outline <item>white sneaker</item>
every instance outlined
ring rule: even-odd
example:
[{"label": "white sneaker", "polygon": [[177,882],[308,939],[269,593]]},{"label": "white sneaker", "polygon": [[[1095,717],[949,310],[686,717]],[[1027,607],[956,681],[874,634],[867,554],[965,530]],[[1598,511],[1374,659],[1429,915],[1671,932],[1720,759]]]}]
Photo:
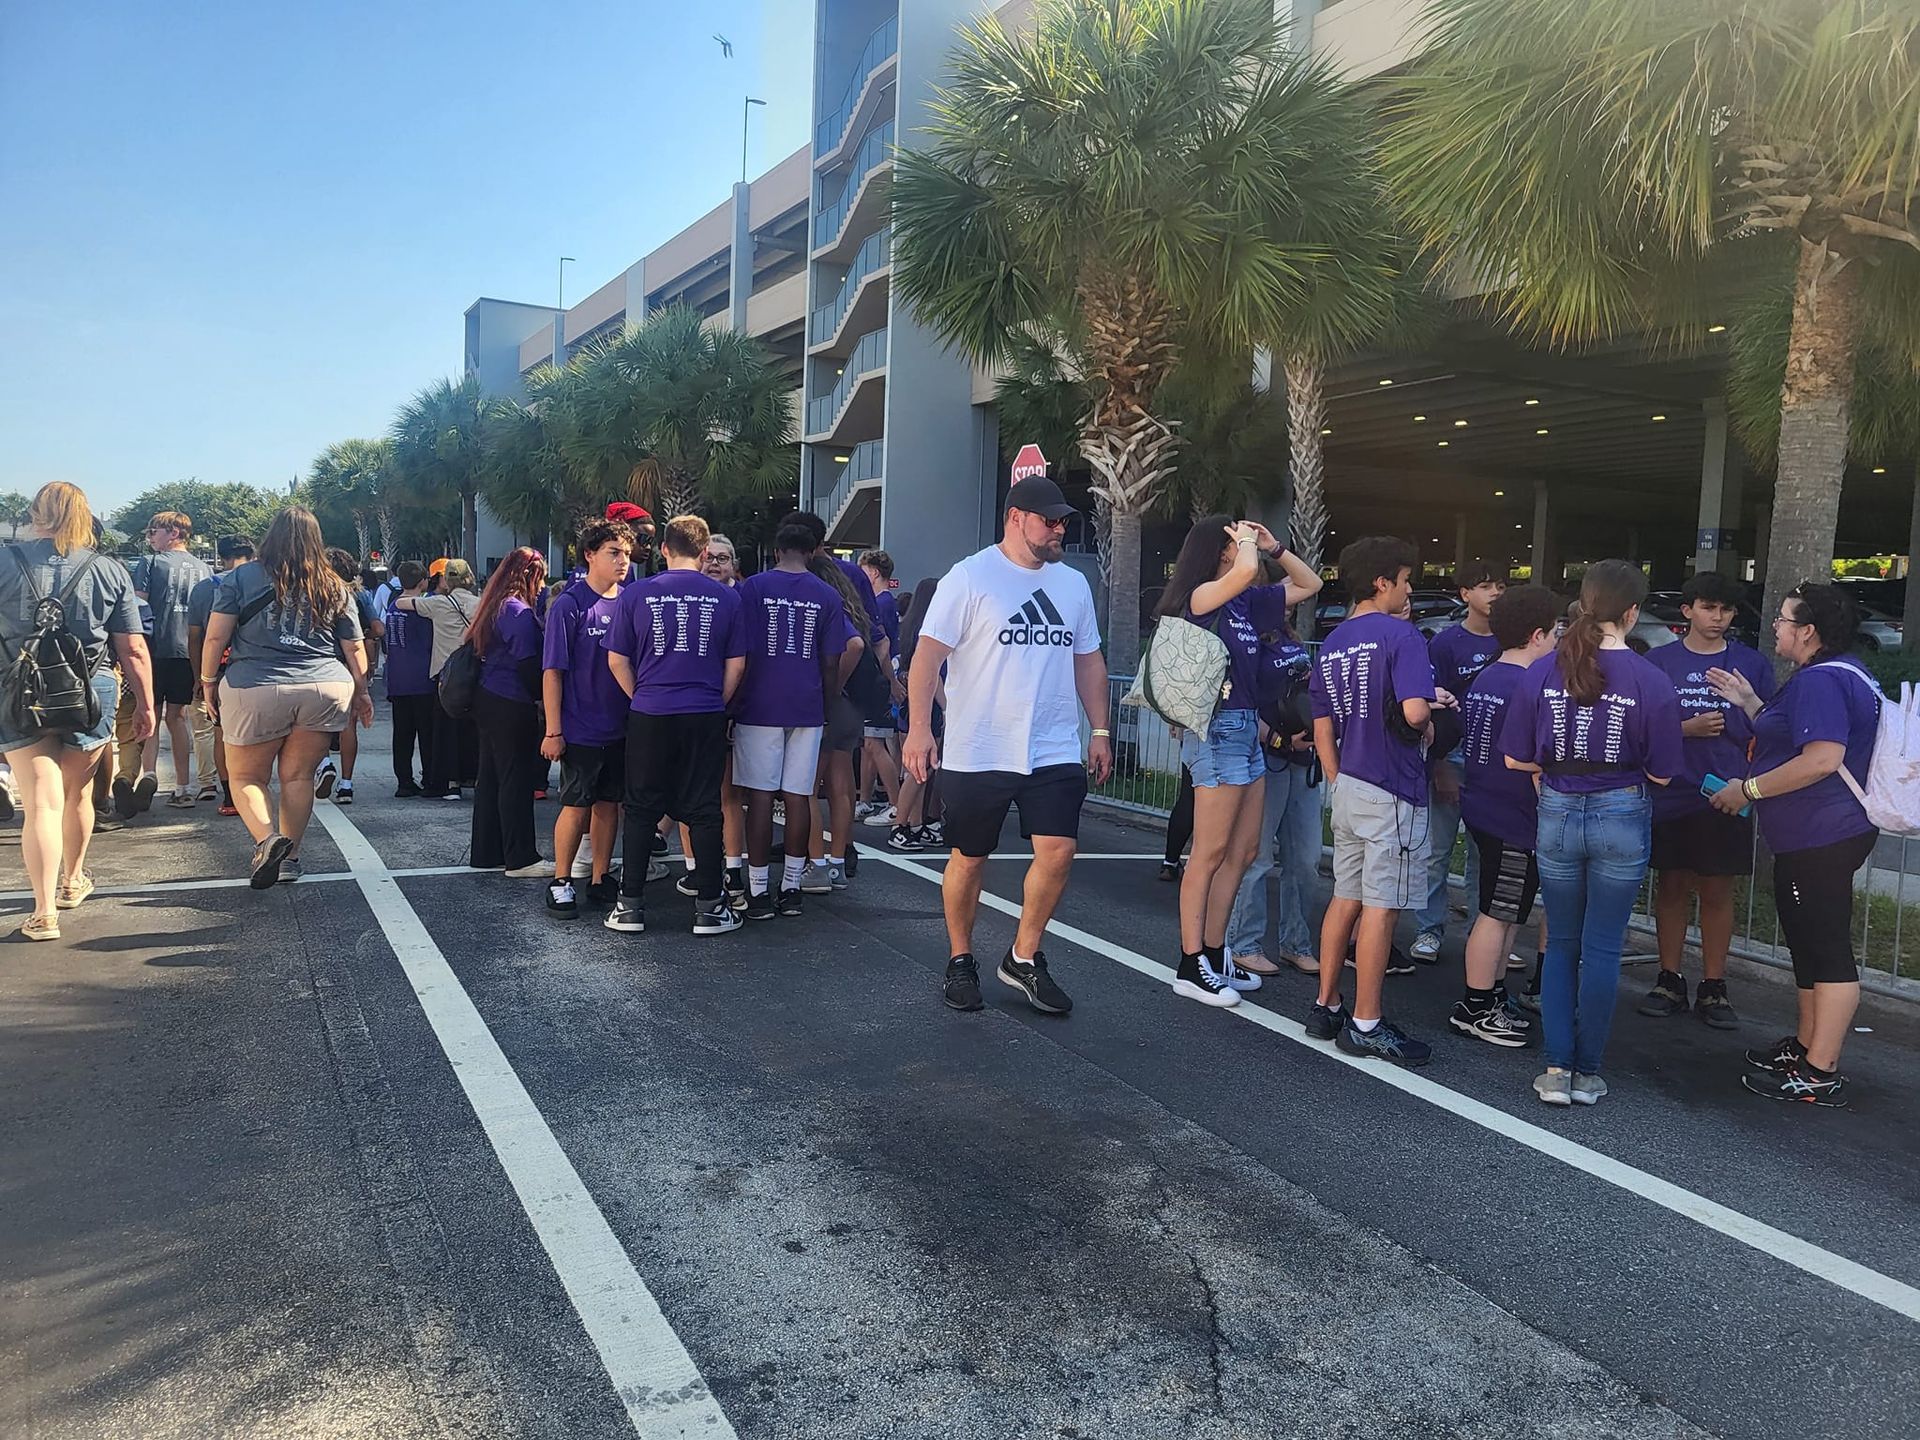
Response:
[{"label": "white sneaker", "polygon": [[1437,959],[1442,948],[1443,938],[1439,932],[1423,931],[1416,938],[1410,948],[1411,957],[1424,962],[1431,962]]},{"label": "white sneaker", "polygon": [[514,879],[531,878],[552,879],[554,872],[552,862],[542,859],[525,866],[504,871],[505,877]]},{"label": "white sneaker", "polygon": [[330,756],[321,762],[315,773],[314,782],[314,791],[316,799],[325,799],[330,796],[337,778],[337,767]]},{"label": "white sneaker", "polygon": [[869,808],[868,813],[860,817],[860,823],[871,826],[891,828],[897,821],[896,807],[888,805],[877,805]]},{"label": "white sneaker", "polygon": [[1263,981],[1261,977],[1243,969],[1234,962],[1231,951],[1224,951],[1224,970],[1216,973],[1216,977],[1237,992],[1246,993],[1257,991],[1262,988]]},{"label": "white sneaker", "polygon": [[593,873],[593,864],[590,851],[584,847],[576,853],[576,857],[571,868],[571,878],[591,880]]}]

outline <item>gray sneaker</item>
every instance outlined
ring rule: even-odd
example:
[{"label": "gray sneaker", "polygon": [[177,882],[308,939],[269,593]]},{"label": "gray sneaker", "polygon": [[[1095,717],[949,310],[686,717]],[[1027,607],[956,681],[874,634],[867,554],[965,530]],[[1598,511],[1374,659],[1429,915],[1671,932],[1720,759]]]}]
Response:
[{"label": "gray sneaker", "polygon": [[1547,1071],[1536,1077],[1533,1083],[1534,1091],[1543,1102],[1558,1106],[1569,1106],[1573,1103],[1572,1090],[1573,1074],[1565,1071]]},{"label": "gray sneaker", "polygon": [[803,869],[799,887],[802,892],[808,894],[830,894],[835,889],[831,867],[824,862],[810,862]]},{"label": "gray sneaker", "polygon": [[833,891],[842,891],[849,888],[849,879],[844,865],[827,865],[830,878],[830,886]]},{"label": "gray sneaker", "polygon": [[1443,934],[1435,931],[1423,931],[1418,934],[1410,948],[1411,957],[1415,960],[1427,964],[1437,963],[1443,943]]},{"label": "gray sneaker", "polygon": [[300,859],[294,855],[282,859],[279,863],[279,880],[283,883],[293,882],[302,878],[303,872]]},{"label": "gray sneaker", "polygon": [[1601,1076],[1575,1072],[1571,1084],[1571,1098],[1576,1103],[1587,1105],[1595,1104],[1608,1093],[1609,1088],[1606,1082]]}]

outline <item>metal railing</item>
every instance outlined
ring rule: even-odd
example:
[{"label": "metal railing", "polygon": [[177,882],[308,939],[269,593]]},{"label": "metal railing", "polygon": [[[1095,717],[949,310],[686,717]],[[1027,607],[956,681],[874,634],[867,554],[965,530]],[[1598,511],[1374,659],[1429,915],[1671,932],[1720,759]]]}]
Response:
[{"label": "metal railing", "polygon": [[855,446],[846,465],[839,467],[841,473],[832,487],[818,503],[817,513],[823,517],[830,529],[835,525],[842,509],[857,485],[881,479],[884,466],[884,438],[862,442]]},{"label": "metal railing", "polygon": [[814,244],[816,248],[825,246],[836,240],[844,226],[850,209],[868,175],[889,159],[896,129],[895,122],[890,120],[870,133],[856,154],[841,193],[832,205],[816,213],[814,228]]},{"label": "metal railing", "polygon": [[[1883,832],[1870,860],[1855,876],[1852,935],[1855,952],[1870,984],[1884,984],[1884,978],[1920,982],[1920,840]],[[1178,795],[1181,769],[1178,744],[1166,722],[1149,710],[1118,703],[1132,686],[1132,676],[1112,676],[1109,682],[1109,711],[1116,755],[1113,778],[1089,794],[1094,803],[1149,816],[1167,817]],[[1755,827],[1753,875],[1736,880],[1733,954],[1783,968],[1791,963],[1772,897],[1771,858]],[[1650,870],[1631,915],[1627,963],[1652,959],[1654,876]],[[1456,884],[1464,884],[1466,837],[1463,829],[1450,863]],[[1688,929],[1688,946],[1698,948],[1699,934],[1696,927]]]},{"label": "metal railing", "polygon": [[868,277],[891,262],[891,229],[889,225],[877,231],[862,244],[850,266],[837,294],[832,301],[815,309],[810,318],[809,343],[819,344],[832,339],[851,307],[862,282]]},{"label": "metal railing", "polygon": [[883,327],[865,334],[856,345],[843,366],[838,382],[831,392],[808,402],[807,417],[807,434],[819,434],[829,430],[837,419],[862,375],[883,368],[888,355],[888,330]]},{"label": "metal railing", "polygon": [[897,14],[879,26],[869,38],[854,66],[840,103],[816,128],[815,157],[830,153],[841,141],[869,76],[897,52],[899,41],[899,22]]}]

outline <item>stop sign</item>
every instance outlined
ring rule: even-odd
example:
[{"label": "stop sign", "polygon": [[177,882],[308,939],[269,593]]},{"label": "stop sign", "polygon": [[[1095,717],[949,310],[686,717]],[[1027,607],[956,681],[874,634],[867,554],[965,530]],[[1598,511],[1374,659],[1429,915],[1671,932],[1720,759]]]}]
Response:
[{"label": "stop sign", "polygon": [[1011,468],[1011,480],[1016,483],[1022,479],[1037,476],[1045,476],[1049,465],[1037,443],[1027,443],[1021,447],[1013,460]]}]

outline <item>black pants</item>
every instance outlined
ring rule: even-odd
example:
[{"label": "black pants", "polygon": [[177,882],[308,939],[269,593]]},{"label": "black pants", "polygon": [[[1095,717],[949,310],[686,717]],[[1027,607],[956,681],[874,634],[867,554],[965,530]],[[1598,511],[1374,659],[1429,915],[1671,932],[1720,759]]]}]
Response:
[{"label": "black pants", "polygon": [[472,785],[478,772],[479,744],[474,719],[458,720],[446,713],[435,696],[433,704],[433,727],[432,742],[424,771],[424,789],[429,796],[443,795],[450,787]]},{"label": "black pants", "polygon": [[434,694],[423,694],[391,697],[393,766],[396,779],[402,787],[414,785],[413,753],[417,742],[420,759],[420,772],[423,779],[430,779],[433,773],[435,715],[438,708]]},{"label": "black pants", "polygon": [[671,816],[688,827],[695,860],[694,877],[701,902],[714,903],[721,897],[724,859],[721,788],[727,752],[727,717],[722,713],[658,716],[633,711],[628,715],[622,895],[637,900],[644,887],[653,837],[662,816]]},{"label": "black pants", "polygon": [[1194,788],[1190,769],[1182,764],[1176,798],[1168,819],[1164,852],[1164,863],[1170,865],[1178,863],[1192,837],[1195,823],[1194,812]]},{"label": "black pants", "polygon": [[507,699],[482,688],[475,695],[474,714],[479,740],[478,774],[472,807],[470,863],[475,867],[517,869],[534,863],[540,858],[536,847],[534,817],[535,760],[541,725],[540,712],[534,703]]},{"label": "black pants", "polygon": [[1781,932],[1790,950],[1797,989],[1808,990],[1821,983],[1853,983],[1860,979],[1851,941],[1852,877],[1872,854],[1879,832],[1870,831],[1827,845],[1776,854],[1774,864],[1774,893]]}]

